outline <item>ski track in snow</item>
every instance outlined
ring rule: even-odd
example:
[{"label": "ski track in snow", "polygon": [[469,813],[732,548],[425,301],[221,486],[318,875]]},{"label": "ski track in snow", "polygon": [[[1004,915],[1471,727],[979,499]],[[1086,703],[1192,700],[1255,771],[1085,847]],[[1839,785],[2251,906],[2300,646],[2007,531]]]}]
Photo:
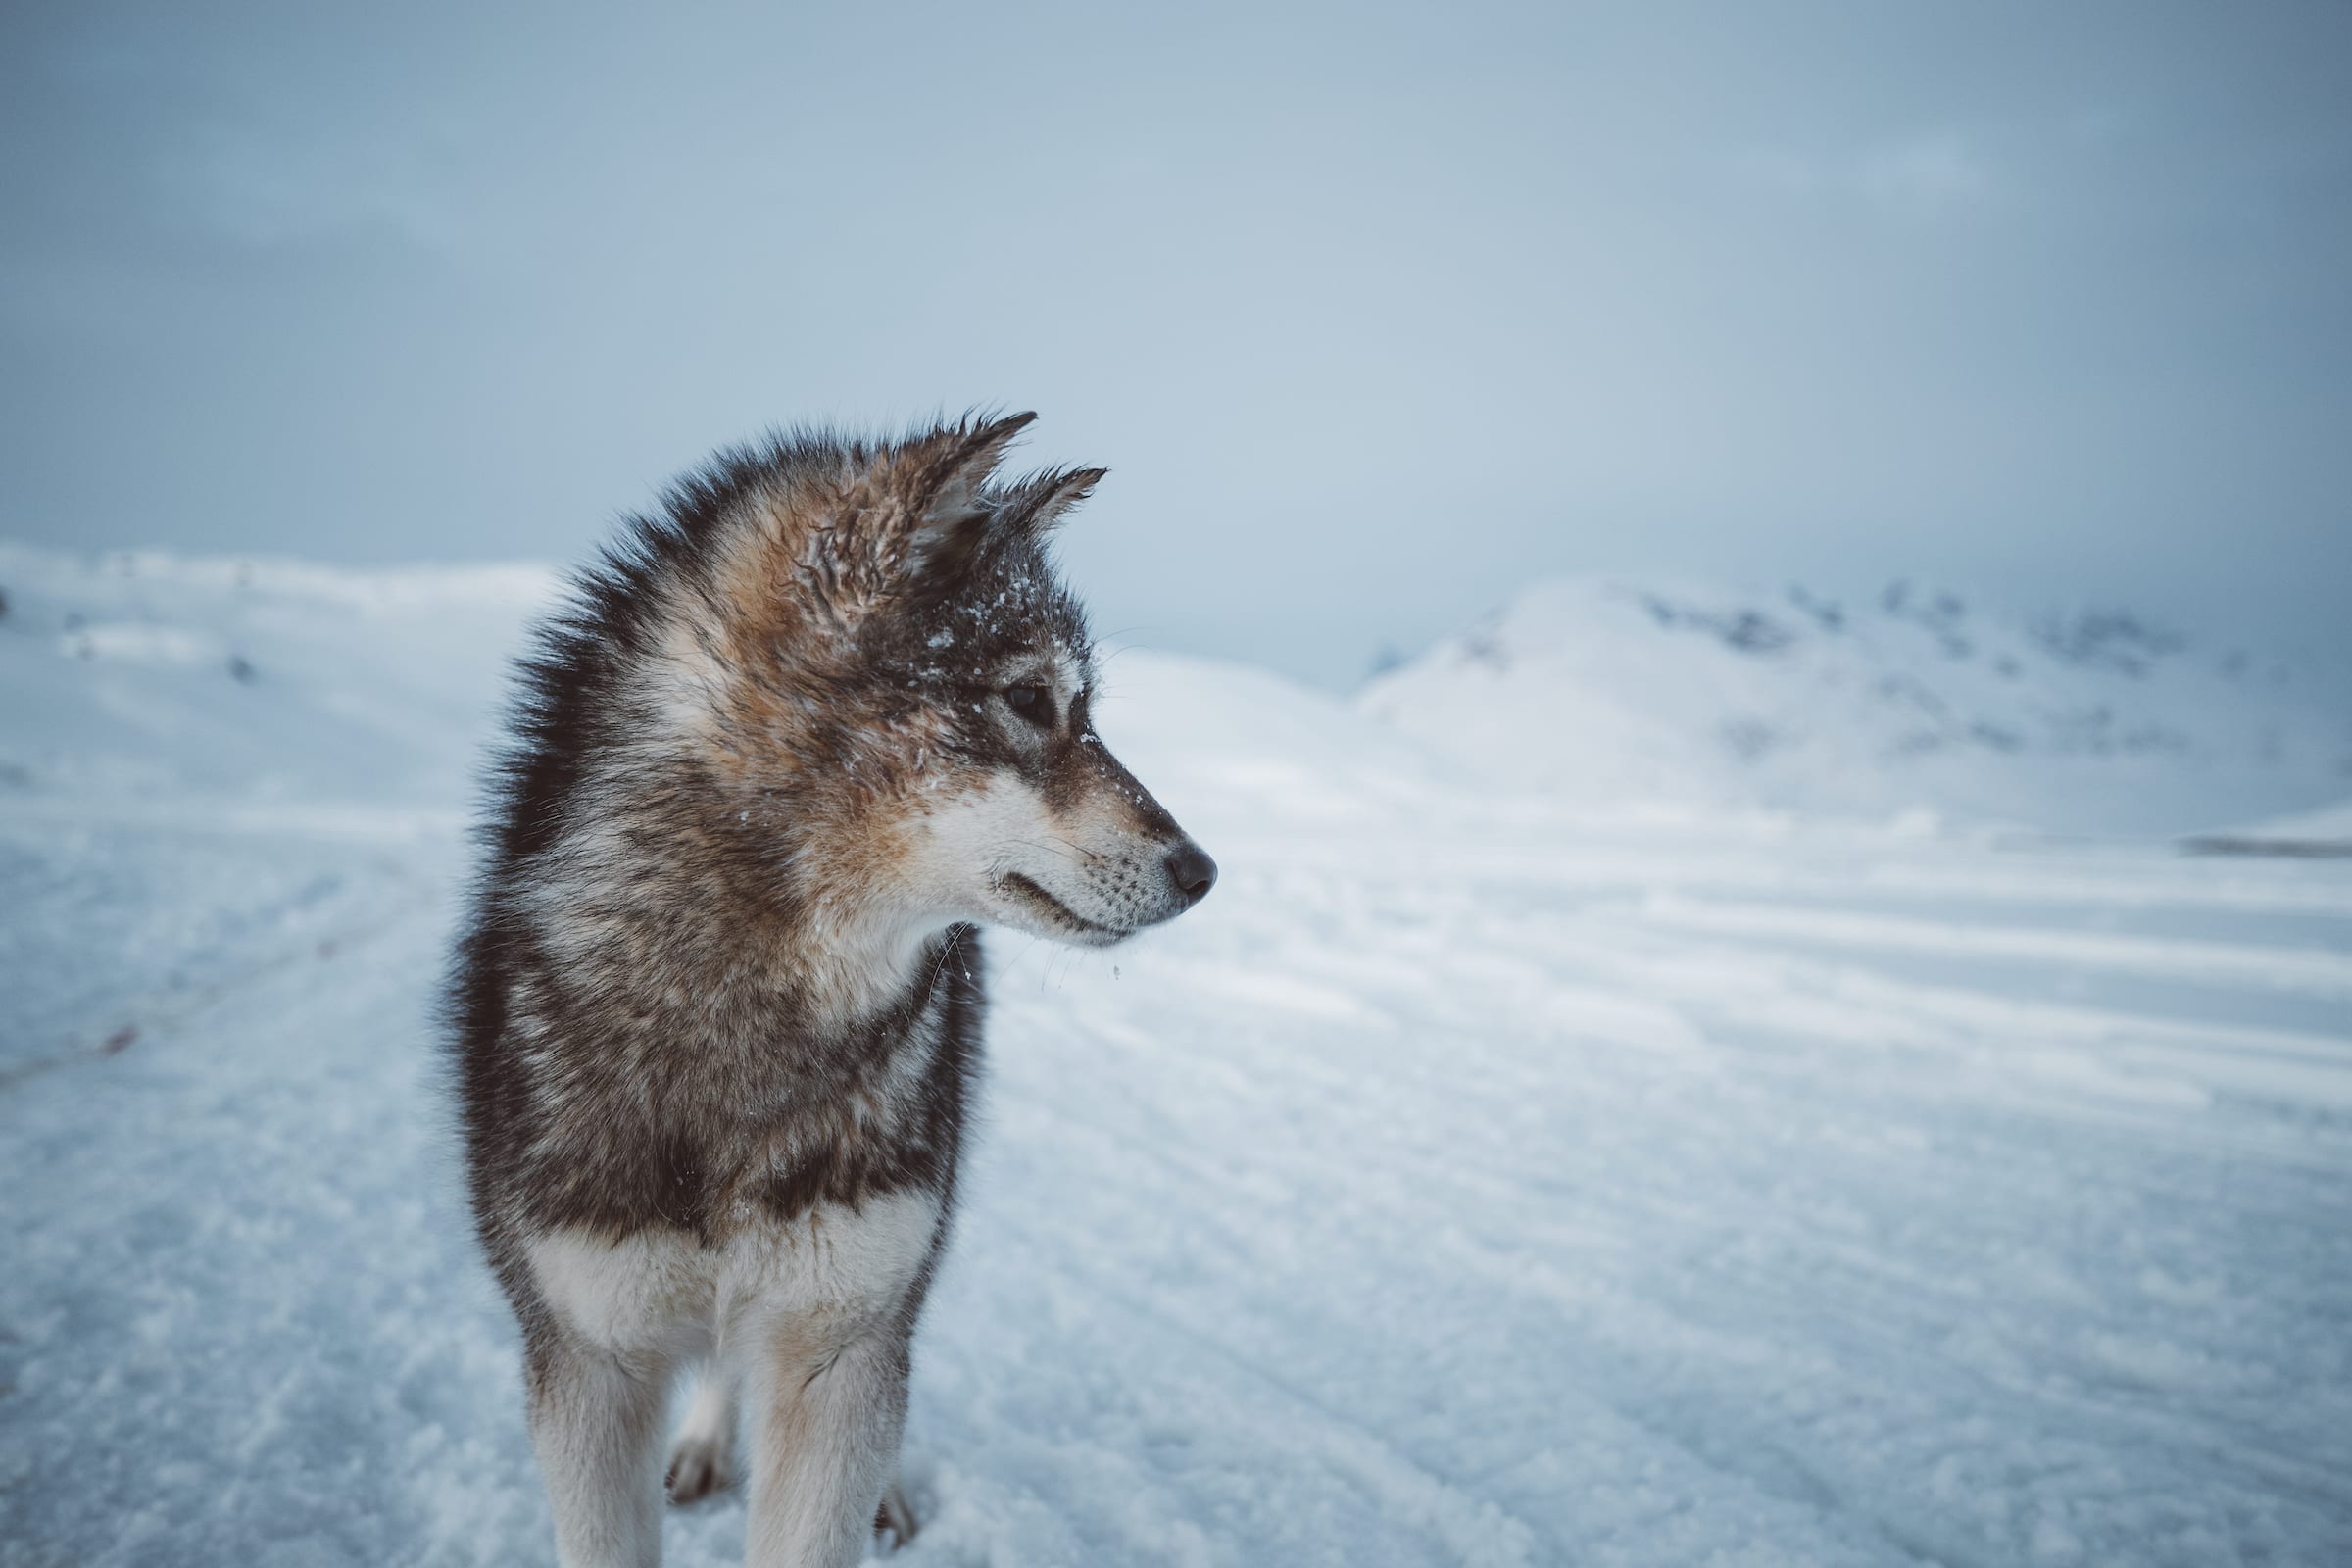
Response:
[{"label": "ski track in snow", "polygon": [[[893,1560],[910,1567],[1022,1564],[2335,1564],[2352,1551],[2352,864],[2187,859],[2160,847],[2023,847],[1735,812],[1613,817],[1466,790],[1342,708],[1243,670],[1137,654],[1118,661],[1105,733],[1225,867],[1216,895],[1167,931],[1100,956],[992,935],[991,1072],[959,1232],[918,1342],[906,1461],[924,1532]],[[524,1435],[513,1330],[466,1235],[437,1082],[431,1007],[466,860],[462,779],[523,589],[478,595],[440,673],[376,674],[441,601],[414,582],[356,632],[352,594],[292,577],[248,615],[225,580],[138,581],[186,636],[129,636],[70,661],[31,619],[70,602],[108,621],[105,582],[39,582],[19,561],[0,643],[0,696],[43,725],[0,794],[0,1565],[552,1563],[552,1541]],[[252,655],[266,684],[204,699],[290,782],[258,795],[186,738],[171,699],[201,650],[247,648],[265,619],[286,642]],[[313,712],[368,713],[388,748],[442,747],[371,796],[350,759],[302,774]],[[736,1561],[743,1503],[734,1494],[669,1516],[671,1564]],[[266,683],[297,660],[347,698],[330,709]]]}]

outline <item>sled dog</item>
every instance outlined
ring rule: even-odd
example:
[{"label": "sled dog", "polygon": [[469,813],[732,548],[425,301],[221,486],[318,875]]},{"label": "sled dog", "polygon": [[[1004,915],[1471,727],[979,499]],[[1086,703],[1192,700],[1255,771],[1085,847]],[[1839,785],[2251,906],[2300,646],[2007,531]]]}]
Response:
[{"label": "sled dog", "polygon": [[[982,1050],[983,989],[976,928],[992,923],[1080,946],[1104,947],[1182,912],[1210,891],[1215,864],[1105,748],[1089,721],[1096,675],[1083,612],[1047,562],[1047,538],[1103,475],[1096,468],[998,476],[1026,413],[873,442],[804,430],[719,454],[627,525],[524,658],[510,740],[496,765],[483,866],[454,967],[448,1009],[470,1199],[481,1241],[521,1327],[528,1421],[565,1568],[657,1564],[663,1492],[687,1502],[741,1474],[748,1487],[748,1561],[768,1568],[854,1564],[880,1529],[913,1530],[896,1480],[913,1330],[951,1227],[961,1144]],[[673,1378],[698,1367],[702,1379],[674,1444],[665,1430]]]}]

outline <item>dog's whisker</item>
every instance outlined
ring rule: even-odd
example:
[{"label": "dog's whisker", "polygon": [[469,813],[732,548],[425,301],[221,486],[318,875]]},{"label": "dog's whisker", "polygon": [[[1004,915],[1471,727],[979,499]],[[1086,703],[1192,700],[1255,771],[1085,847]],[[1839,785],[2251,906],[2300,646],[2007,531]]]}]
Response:
[{"label": "dog's whisker", "polygon": [[1057,835],[1049,835],[1047,839],[1020,839],[1013,842],[1063,856],[1082,868],[1092,869],[1110,858],[1101,852],[1090,850]]},{"label": "dog's whisker", "polygon": [[1080,865],[1087,865],[1100,858],[1063,840],[1049,842],[1031,839],[1019,839],[1011,842],[1062,855]]}]

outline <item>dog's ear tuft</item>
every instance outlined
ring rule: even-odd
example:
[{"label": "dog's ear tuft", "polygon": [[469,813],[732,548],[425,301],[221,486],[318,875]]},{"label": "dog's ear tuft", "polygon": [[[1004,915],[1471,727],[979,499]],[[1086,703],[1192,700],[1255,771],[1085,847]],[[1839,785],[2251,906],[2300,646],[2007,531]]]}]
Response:
[{"label": "dog's ear tuft", "polygon": [[1078,469],[1052,469],[1031,477],[1014,490],[1002,514],[1004,524],[1042,538],[1057,527],[1067,514],[1090,495],[1108,470],[1101,467]]},{"label": "dog's ear tuft", "polygon": [[994,523],[994,514],[984,497],[987,483],[1010,443],[1037,416],[1027,411],[972,426],[968,424],[938,433],[908,477],[906,500],[910,523],[906,545],[908,578],[918,584],[939,585],[954,581],[971,560]]}]

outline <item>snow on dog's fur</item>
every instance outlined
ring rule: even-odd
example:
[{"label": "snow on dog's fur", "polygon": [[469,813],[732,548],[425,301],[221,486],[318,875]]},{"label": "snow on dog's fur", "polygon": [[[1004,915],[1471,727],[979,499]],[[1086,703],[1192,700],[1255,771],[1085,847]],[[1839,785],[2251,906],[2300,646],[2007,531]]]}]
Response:
[{"label": "snow on dog's fur", "polygon": [[762,1565],[854,1563],[878,1516],[903,1536],[912,1527],[894,1482],[911,1333],[948,1230],[984,1005],[973,928],[991,922],[1082,945],[1106,945],[1180,912],[1207,892],[1215,867],[1103,747],[1088,721],[1095,674],[1083,615],[1046,562],[1045,536],[1102,475],[1090,468],[1000,482],[993,471],[1027,414],[874,444],[805,432],[723,454],[670,491],[662,516],[636,519],[526,663],[474,914],[459,953],[451,1008],[469,1179],[480,1236],[522,1327],[530,1416],[566,1566],[658,1561],[663,1413],[677,1368],[709,1367],[669,1467],[671,1494],[688,1501],[731,1475],[736,1394],[750,1443],[749,1560]]}]

